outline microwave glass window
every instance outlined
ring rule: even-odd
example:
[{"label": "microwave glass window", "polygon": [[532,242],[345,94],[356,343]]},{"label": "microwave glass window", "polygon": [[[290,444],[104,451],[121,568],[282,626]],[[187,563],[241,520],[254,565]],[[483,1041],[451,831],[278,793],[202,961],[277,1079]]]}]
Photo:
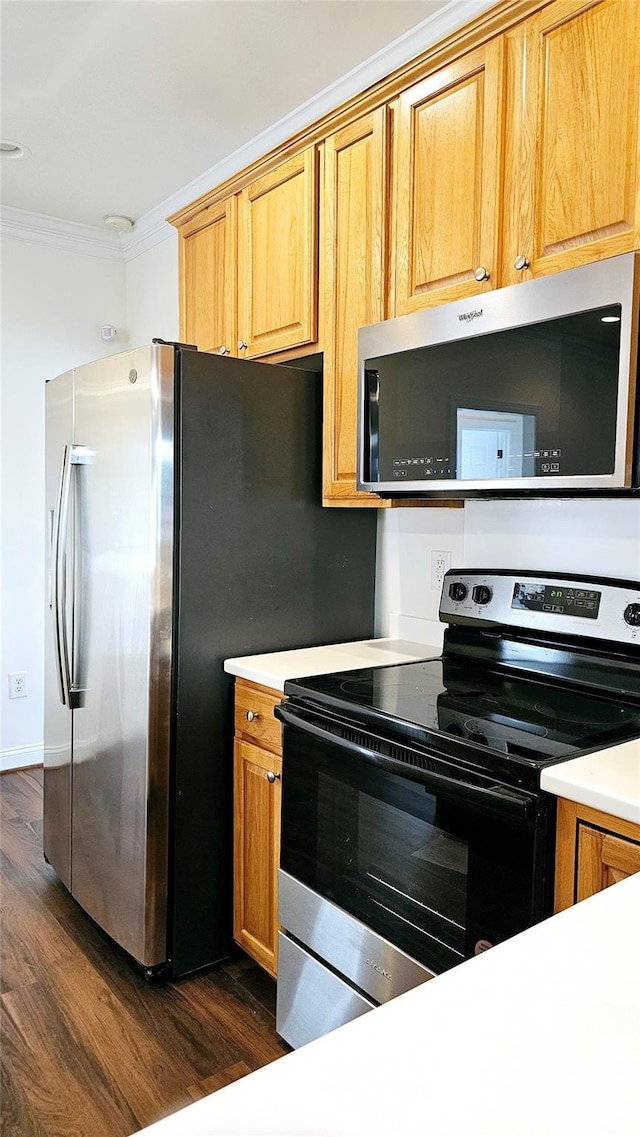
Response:
[{"label": "microwave glass window", "polygon": [[604,316],[621,316],[621,306],[610,306],[528,326],[366,360],[369,477],[375,481],[438,480],[476,481],[525,477],[607,475],[614,470],[621,320],[604,320]]}]

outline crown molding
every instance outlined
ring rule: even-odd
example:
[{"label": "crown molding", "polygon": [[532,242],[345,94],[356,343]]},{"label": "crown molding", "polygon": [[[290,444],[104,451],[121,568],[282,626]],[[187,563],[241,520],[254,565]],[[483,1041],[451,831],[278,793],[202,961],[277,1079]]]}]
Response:
[{"label": "crown molding", "polygon": [[46,245],[113,260],[123,260],[123,255],[120,235],[99,228],[7,206],[0,206],[0,235]]},{"label": "crown molding", "polygon": [[6,206],[0,206],[0,235],[58,247],[108,259],[129,261],[176,233],[166,218],[182,209],[284,142],[349,99],[390,74],[496,4],[496,0],[451,0],[445,6],[336,81],[139,218],[131,234],[118,234],[94,227]]},{"label": "crown molding", "polygon": [[151,216],[166,218],[180,211],[288,140],[342,104],[382,80],[497,4],[495,0],[450,0],[445,6],[362,63],[186,185],[147,214],[140,222]]}]

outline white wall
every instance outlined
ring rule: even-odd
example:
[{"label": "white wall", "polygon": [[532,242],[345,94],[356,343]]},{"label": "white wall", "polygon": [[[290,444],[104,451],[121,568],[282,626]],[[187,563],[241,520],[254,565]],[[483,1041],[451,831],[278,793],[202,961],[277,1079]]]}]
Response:
[{"label": "white wall", "polygon": [[129,345],[135,347],[148,343],[156,337],[168,340],[179,340],[178,257],[178,234],[175,228],[167,226],[168,233],[166,239],[126,263],[126,303]]},{"label": "white wall", "polygon": [[563,499],[557,500],[467,501],[463,510],[427,509],[381,510],[378,533],[378,634],[396,635],[426,643],[439,642],[437,625],[439,593],[430,587],[431,550],[451,551],[452,567],[501,567],[601,575],[640,580],[640,500],[605,499],[601,501]]},{"label": "white wall", "polygon": [[[3,236],[1,242],[2,280],[1,428],[0,553],[1,606],[0,615],[0,770],[42,761],[43,712],[44,542],[44,381],[83,362],[121,350],[121,343],[105,344],[99,330],[104,323],[125,327],[125,263]],[[8,700],[8,673],[28,672],[28,697]]]}]

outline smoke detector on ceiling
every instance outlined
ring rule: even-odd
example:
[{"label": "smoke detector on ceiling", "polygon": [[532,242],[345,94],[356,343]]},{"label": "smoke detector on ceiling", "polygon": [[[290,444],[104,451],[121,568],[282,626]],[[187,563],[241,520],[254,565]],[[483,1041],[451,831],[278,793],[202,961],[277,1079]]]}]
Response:
[{"label": "smoke detector on ceiling", "polygon": [[31,151],[26,147],[14,141],[6,139],[0,139],[0,155],[5,159],[27,158],[31,156]]},{"label": "smoke detector on ceiling", "polygon": [[103,218],[105,226],[119,233],[129,233],[134,227],[134,221],[127,217],[122,215],[108,215]]}]

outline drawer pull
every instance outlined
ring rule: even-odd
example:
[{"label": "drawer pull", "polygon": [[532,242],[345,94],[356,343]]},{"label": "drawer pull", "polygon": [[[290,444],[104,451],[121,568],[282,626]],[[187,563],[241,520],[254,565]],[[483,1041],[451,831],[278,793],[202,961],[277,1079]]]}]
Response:
[{"label": "drawer pull", "polygon": [[270,784],[273,784],[282,777],[280,774],[273,771],[268,771],[266,776]]},{"label": "drawer pull", "polygon": [[523,255],[518,255],[515,259],[514,263],[514,267],[517,271],[521,271],[530,268],[530,263],[527,257]]},{"label": "drawer pull", "polygon": [[250,723],[256,720],[260,717],[259,712],[257,711],[248,710],[246,713],[246,720]]}]

